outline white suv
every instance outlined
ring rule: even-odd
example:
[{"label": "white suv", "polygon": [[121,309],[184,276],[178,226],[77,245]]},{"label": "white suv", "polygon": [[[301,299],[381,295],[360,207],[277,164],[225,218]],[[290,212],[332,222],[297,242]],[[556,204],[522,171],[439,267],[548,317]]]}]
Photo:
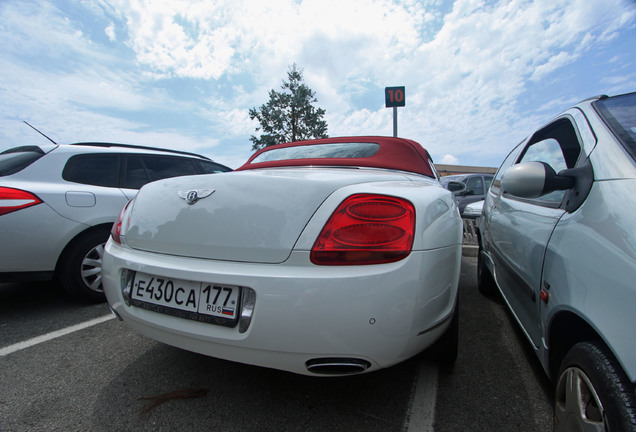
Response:
[{"label": "white suv", "polygon": [[101,281],[101,261],[103,249],[113,223],[126,203],[135,196],[139,188],[149,182],[169,177],[188,175],[221,173],[232,170],[198,154],[130,145],[106,143],[80,143],[67,145],[26,146],[13,148],[0,153],[0,262],[0,282],[9,282],[57,279],[68,293],[89,301],[105,301]]}]

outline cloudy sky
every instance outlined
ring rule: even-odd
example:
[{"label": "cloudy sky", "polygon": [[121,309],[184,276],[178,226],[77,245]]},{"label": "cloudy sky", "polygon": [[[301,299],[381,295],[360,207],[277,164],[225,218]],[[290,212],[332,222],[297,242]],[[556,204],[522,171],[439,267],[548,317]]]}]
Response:
[{"label": "cloudy sky", "polygon": [[316,92],[318,106],[325,109],[329,135],[393,135],[392,110],[384,107],[384,87],[406,86],[406,106],[398,111],[399,135],[416,140],[429,150],[436,162],[497,167],[510,149],[530,132],[573,103],[593,95],[636,91],[636,0],[332,0],[0,0],[0,151],[17,145],[44,144],[45,140],[21,122],[28,121],[59,143],[86,141],[122,142],[197,151],[235,169],[251,155],[250,135],[255,134],[256,122],[249,119],[248,109],[267,103],[269,89],[279,90],[292,63],[302,69],[306,83]]}]

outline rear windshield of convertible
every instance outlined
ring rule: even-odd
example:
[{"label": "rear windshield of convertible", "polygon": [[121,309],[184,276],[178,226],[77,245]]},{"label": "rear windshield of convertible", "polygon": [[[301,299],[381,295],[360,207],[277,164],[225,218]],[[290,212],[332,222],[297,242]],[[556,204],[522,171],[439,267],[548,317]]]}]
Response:
[{"label": "rear windshield of convertible", "polygon": [[253,163],[288,160],[309,159],[342,158],[361,158],[372,157],[378,152],[380,145],[376,143],[370,143],[366,142],[358,143],[335,143],[294,147],[278,148],[263,152],[250,162]]},{"label": "rear windshield of convertible", "polygon": [[374,136],[356,136],[352,137],[338,137],[315,139],[285,143],[264,148],[252,155],[245,164],[236,170],[243,170],[269,168],[306,167],[326,166],[331,167],[353,167],[360,168],[364,167],[397,170],[421,174],[429,177],[436,178],[428,152],[417,142],[405,138]]}]

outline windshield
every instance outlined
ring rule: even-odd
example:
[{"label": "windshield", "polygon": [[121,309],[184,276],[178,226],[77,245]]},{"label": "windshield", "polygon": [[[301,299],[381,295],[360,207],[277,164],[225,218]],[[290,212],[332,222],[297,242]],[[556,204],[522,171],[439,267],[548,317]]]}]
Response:
[{"label": "windshield", "polygon": [[251,163],[297,159],[312,159],[335,158],[362,158],[374,156],[378,151],[380,145],[376,143],[334,143],[330,144],[323,144],[278,148],[264,152],[257,156]]},{"label": "windshield", "polygon": [[636,92],[598,100],[593,104],[597,111],[612,131],[630,154],[636,161]]}]

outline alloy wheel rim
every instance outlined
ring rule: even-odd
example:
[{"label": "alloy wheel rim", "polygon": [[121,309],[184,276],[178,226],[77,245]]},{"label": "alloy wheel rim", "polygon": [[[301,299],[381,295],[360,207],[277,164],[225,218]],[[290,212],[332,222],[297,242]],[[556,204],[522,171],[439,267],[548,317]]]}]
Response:
[{"label": "alloy wheel rim", "polygon": [[555,432],[605,432],[609,430],[606,426],[603,406],[597,393],[586,374],[580,368],[570,367],[561,376],[558,383],[555,400]]},{"label": "alloy wheel rim", "polygon": [[102,280],[102,261],[105,243],[102,243],[91,249],[84,257],[81,264],[80,275],[85,285],[94,292],[103,293]]}]

